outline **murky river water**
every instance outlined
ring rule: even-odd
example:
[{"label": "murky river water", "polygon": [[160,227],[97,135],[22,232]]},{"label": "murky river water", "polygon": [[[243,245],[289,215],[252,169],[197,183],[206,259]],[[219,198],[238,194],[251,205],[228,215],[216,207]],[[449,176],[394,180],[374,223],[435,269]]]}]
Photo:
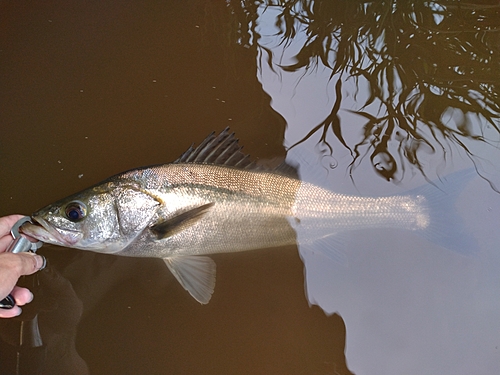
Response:
[{"label": "murky river water", "polygon": [[[375,229],[352,231],[315,244],[216,256],[218,285],[209,305],[199,305],[181,288],[160,259],[135,259],[46,246],[39,251],[50,261],[48,269],[22,281],[32,287],[36,298],[17,320],[0,321],[0,373],[16,374],[500,374],[500,261],[498,224],[500,219],[500,137],[499,133],[500,9],[497,2],[419,2],[411,7],[404,2],[280,2],[281,6],[257,2],[141,1],[58,1],[26,4],[0,1],[0,215],[27,213],[127,169],[174,160],[192,144],[201,142],[209,133],[230,126],[255,160],[283,157],[298,167],[301,178],[344,194],[377,196],[404,193],[432,180],[439,191],[454,190],[445,182],[448,174],[475,166],[480,174],[468,181],[450,205],[435,203],[443,225],[424,236],[405,230]],[[474,248],[453,252],[453,239],[470,232],[475,240]],[[328,246],[345,256],[345,261],[332,260]]]}]

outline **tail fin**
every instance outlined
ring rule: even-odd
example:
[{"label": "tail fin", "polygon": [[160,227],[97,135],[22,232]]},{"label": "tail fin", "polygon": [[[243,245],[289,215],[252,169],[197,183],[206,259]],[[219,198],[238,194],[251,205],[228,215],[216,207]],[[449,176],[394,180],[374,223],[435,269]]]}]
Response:
[{"label": "tail fin", "polygon": [[470,168],[453,173],[443,178],[439,187],[436,185],[429,184],[411,191],[410,194],[415,195],[421,195],[425,197],[427,201],[430,219],[430,225],[420,234],[425,238],[432,242],[456,252],[465,255],[474,255],[478,250],[478,243],[476,238],[470,233],[466,231],[462,218],[459,216],[455,206],[457,199],[464,189],[467,184],[476,174],[475,168]]}]

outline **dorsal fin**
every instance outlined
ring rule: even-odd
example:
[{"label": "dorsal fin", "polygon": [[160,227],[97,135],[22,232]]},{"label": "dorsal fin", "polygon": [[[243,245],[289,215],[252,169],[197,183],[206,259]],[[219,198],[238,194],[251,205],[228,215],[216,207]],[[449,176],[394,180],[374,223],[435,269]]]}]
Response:
[{"label": "dorsal fin", "polygon": [[250,156],[241,151],[243,147],[238,145],[238,139],[235,138],[234,133],[229,133],[229,127],[226,127],[217,137],[213,131],[200,145],[195,148],[192,146],[177,159],[172,163],[194,163],[213,164],[229,166],[258,171],[267,171],[298,179],[297,166],[288,164],[284,159],[280,157],[269,160],[262,160],[257,163],[250,160]]},{"label": "dorsal fin", "polygon": [[229,133],[229,126],[216,136],[214,131],[196,148],[192,146],[177,159],[174,163],[199,163],[214,164],[238,167],[244,169],[251,169],[256,165],[250,159],[250,157],[242,152],[242,146],[239,146],[238,141],[234,136],[234,133]]}]

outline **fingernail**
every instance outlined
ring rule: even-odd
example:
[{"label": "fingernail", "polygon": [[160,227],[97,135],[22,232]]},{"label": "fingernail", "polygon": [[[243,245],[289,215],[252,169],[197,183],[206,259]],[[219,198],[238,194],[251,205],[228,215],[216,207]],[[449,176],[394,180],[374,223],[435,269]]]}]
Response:
[{"label": "fingernail", "polygon": [[33,293],[29,292],[30,293],[30,297],[29,301],[26,302],[29,303],[33,301],[34,297]]},{"label": "fingernail", "polygon": [[46,258],[40,255],[35,255],[36,264],[36,268],[37,270],[41,270],[45,268],[46,266]]}]

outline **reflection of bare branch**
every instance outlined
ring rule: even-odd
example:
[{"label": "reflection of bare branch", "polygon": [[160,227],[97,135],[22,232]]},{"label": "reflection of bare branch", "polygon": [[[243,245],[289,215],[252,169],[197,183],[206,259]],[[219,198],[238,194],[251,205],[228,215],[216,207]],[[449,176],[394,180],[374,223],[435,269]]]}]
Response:
[{"label": "reflection of bare branch", "polygon": [[339,78],[335,86],[336,90],[336,99],[334,105],[330,114],[326,117],[324,121],[311,130],[303,139],[296,143],[291,146],[290,149],[304,142],[308,139],[314,134],[321,129],[322,133],[320,140],[320,142],[326,146],[329,150],[331,156],[333,153],[333,149],[327,140],[328,132],[330,128],[332,131],[343,146],[350,150],[350,149],[343,137],[341,128],[340,123],[340,119],[338,113],[342,99],[342,82]]},{"label": "reflection of bare branch", "polygon": [[[488,143],[483,135],[484,127],[489,125],[499,133],[500,103],[498,90],[500,65],[500,4],[476,4],[472,2],[423,1],[409,2],[400,0],[368,2],[360,0],[277,0],[264,2],[269,6],[279,6],[280,13],[276,20],[284,46],[289,45],[299,29],[305,30],[306,39],[301,49],[295,56],[296,63],[281,68],[287,71],[299,71],[319,62],[333,71],[331,77],[338,75],[336,85],[337,99],[328,117],[308,133],[299,144],[321,130],[321,142],[332,150],[326,139],[327,132],[331,132],[353,155],[352,169],[360,159],[369,154],[373,165],[384,178],[393,179],[398,167],[404,168],[405,161],[424,172],[419,153],[422,147],[432,152],[439,148],[445,150],[448,144],[458,145],[472,156],[462,140],[466,139]],[[342,125],[339,118],[341,79],[363,79],[369,83],[369,97],[357,113],[366,118],[364,138],[353,146],[348,145],[342,136]],[[485,122],[472,129],[465,124],[451,124],[443,122],[443,114],[451,108],[458,108],[462,113],[480,116]],[[377,102],[384,113],[377,118],[368,114],[368,106]],[[394,157],[388,147],[389,140],[398,142],[399,161]]]}]

